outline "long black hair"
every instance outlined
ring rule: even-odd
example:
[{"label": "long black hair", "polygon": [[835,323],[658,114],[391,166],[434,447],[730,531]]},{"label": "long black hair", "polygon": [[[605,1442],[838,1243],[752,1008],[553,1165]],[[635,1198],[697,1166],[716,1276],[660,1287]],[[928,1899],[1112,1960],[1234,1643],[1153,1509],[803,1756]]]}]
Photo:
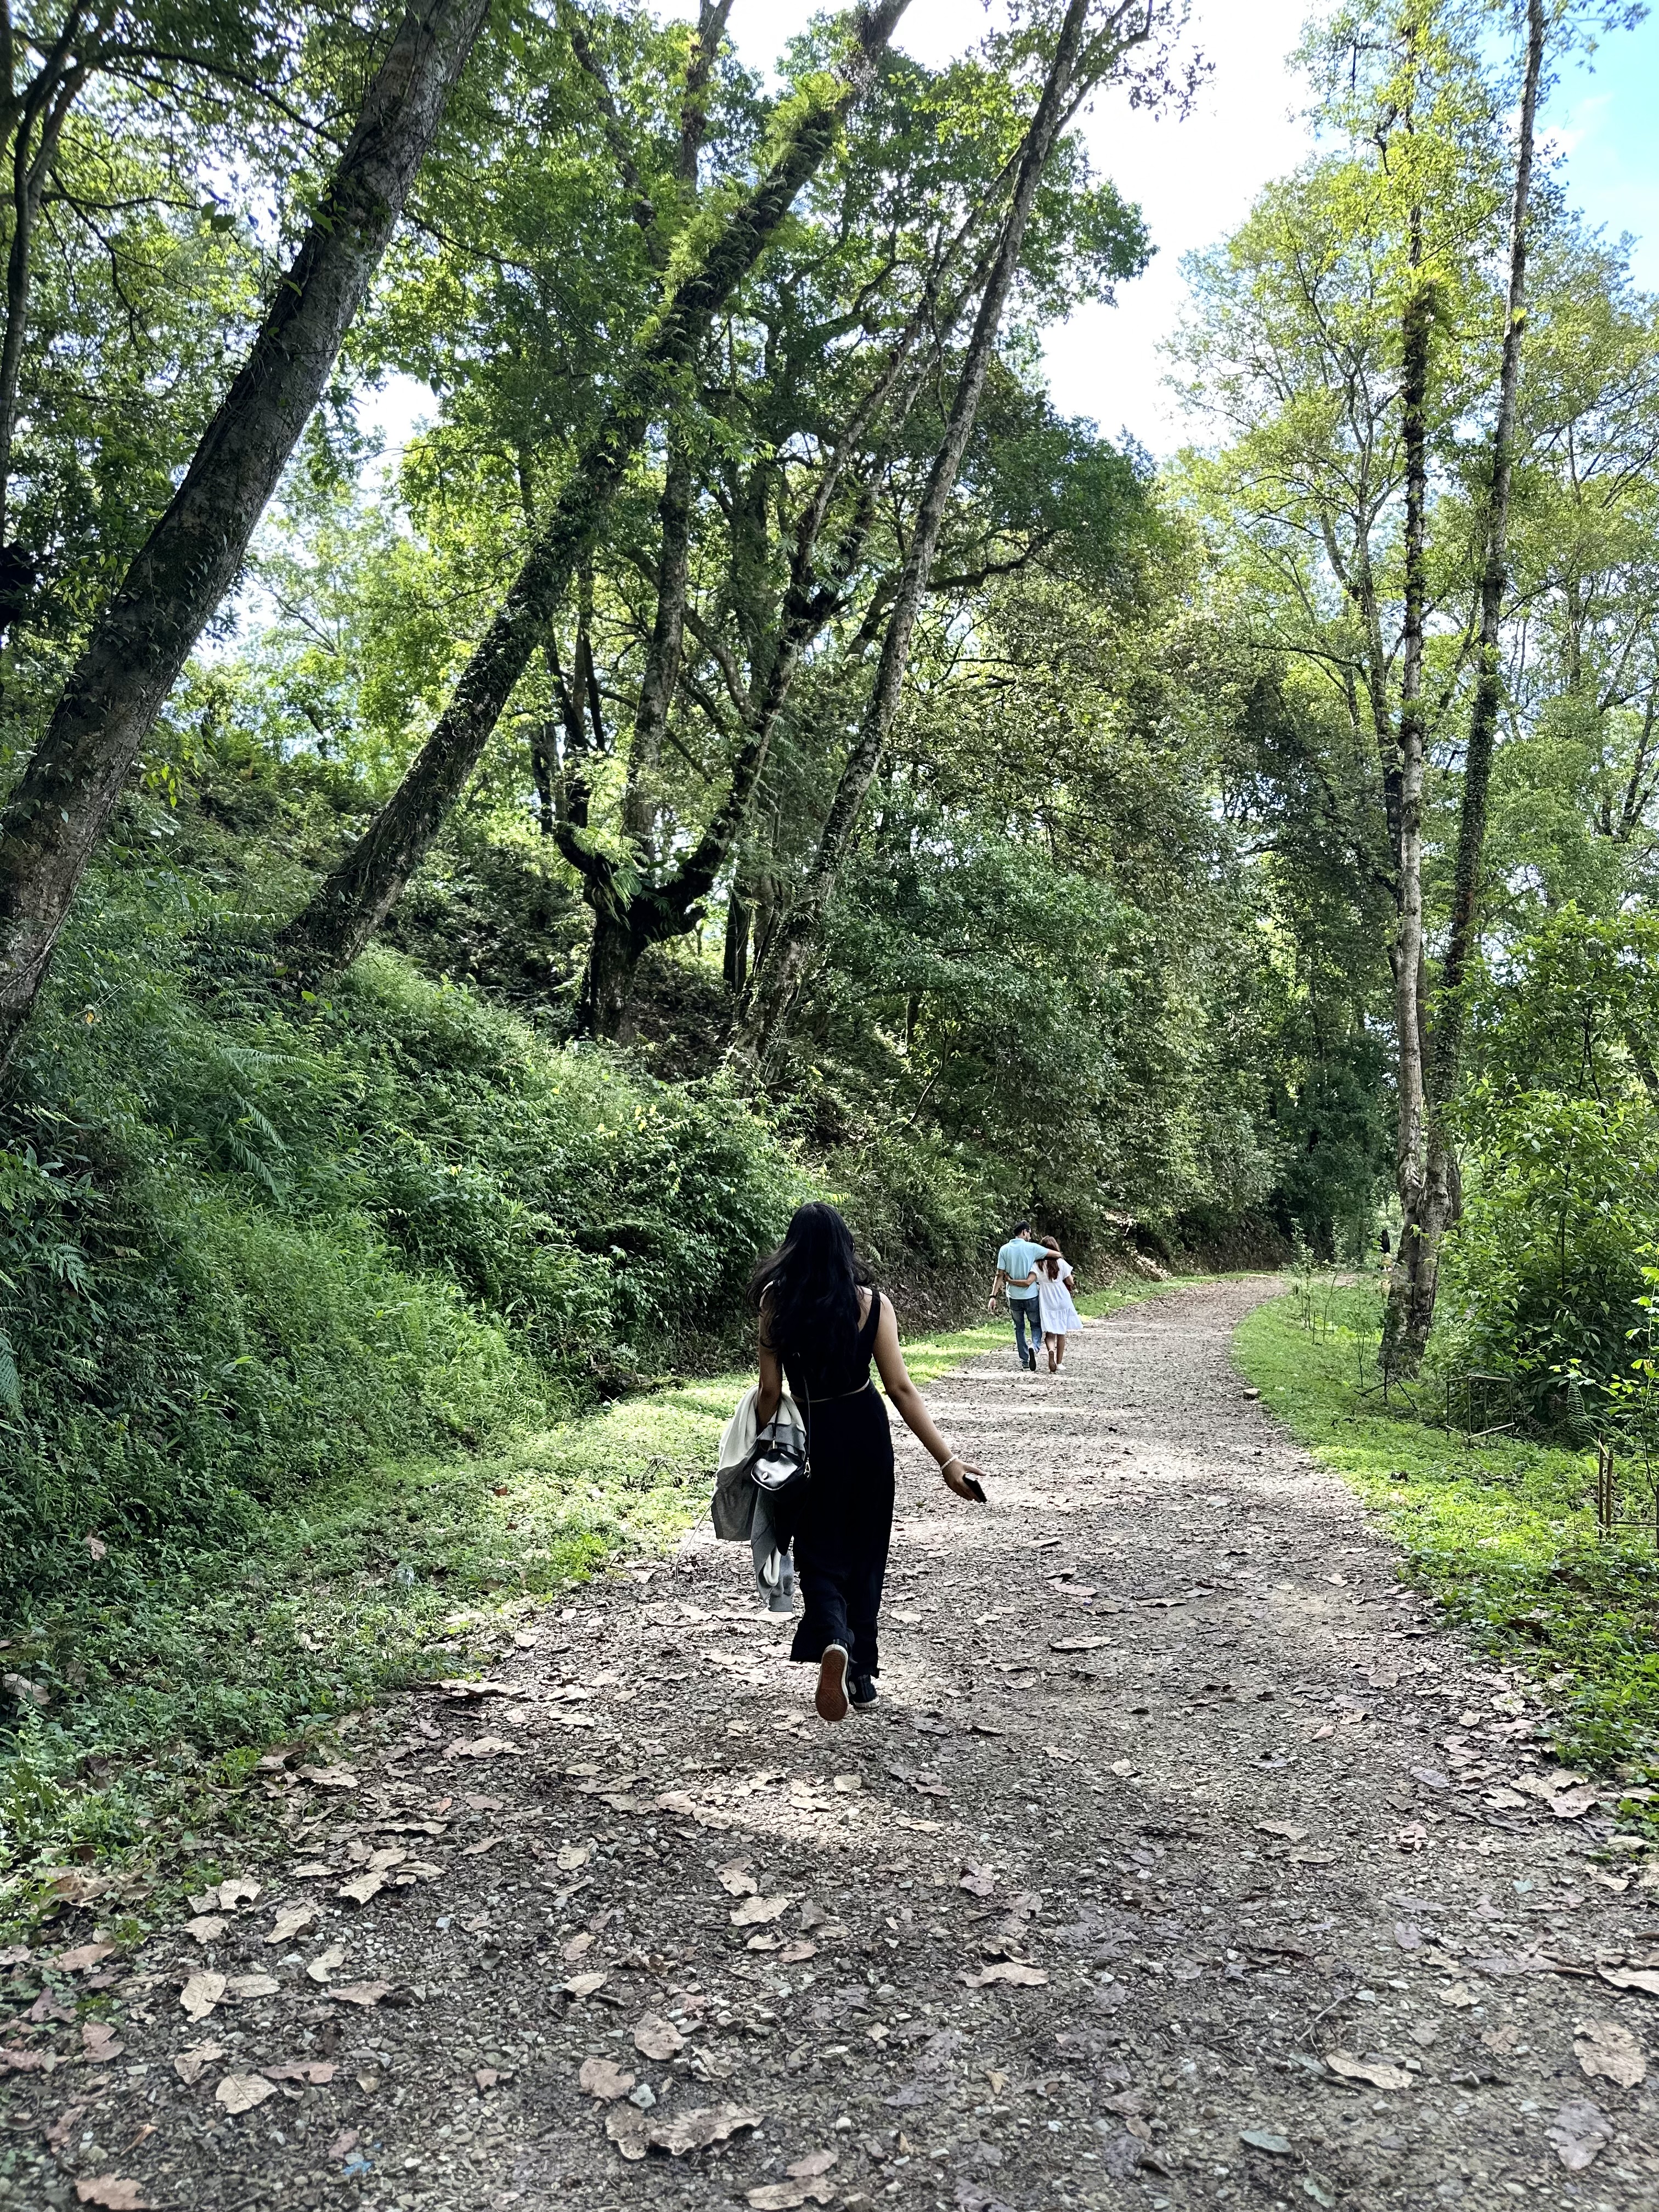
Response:
[{"label": "long black hair", "polygon": [[854,1338],[859,1324],[858,1287],[869,1279],[856,1255],[851,1231],[837,1210],[827,1203],[814,1200],[798,1208],[780,1245],[759,1262],[751,1279],[750,1294],[762,1316],[766,1343],[781,1355],[810,1346],[816,1353],[830,1352]]}]

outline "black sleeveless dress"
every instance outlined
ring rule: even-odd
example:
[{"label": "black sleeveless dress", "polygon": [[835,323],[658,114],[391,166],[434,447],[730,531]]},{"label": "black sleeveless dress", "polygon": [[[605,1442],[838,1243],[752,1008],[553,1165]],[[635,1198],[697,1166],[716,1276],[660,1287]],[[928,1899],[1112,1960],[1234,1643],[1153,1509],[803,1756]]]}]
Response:
[{"label": "black sleeveless dress", "polygon": [[891,1534],[895,1496],[894,1453],[886,1407],[871,1379],[869,1369],[880,1316],[880,1293],[872,1287],[869,1312],[852,1343],[840,1351],[789,1351],[782,1358],[790,1389],[806,1421],[811,1480],[801,1488],[780,1540],[790,1534],[805,1608],[792,1644],[792,1660],[817,1664],[830,1643],[842,1644],[849,1652],[849,1673],[875,1674],[878,1670],[877,1623]]}]

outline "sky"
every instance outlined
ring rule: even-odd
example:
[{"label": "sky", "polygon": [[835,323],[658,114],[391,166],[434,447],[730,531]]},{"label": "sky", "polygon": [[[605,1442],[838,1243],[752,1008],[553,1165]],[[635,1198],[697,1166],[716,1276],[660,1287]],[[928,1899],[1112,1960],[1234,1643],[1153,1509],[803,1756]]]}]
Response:
[{"label": "sky", "polygon": [[[1193,0],[1190,38],[1212,67],[1189,115],[1180,119],[1133,112],[1123,97],[1106,94],[1080,125],[1097,168],[1144,210],[1156,252],[1146,273],[1121,288],[1114,307],[1089,306],[1046,336],[1047,361],[1054,402],[1065,413],[1089,416],[1110,437],[1124,431],[1159,457],[1204,433],[1164,384],[1169,368],[1159,349],[1178,322],[1184,301],[1182,258],[1218,240],[1242,220],[1262,185],[1294,167],[1311,149],[1304,88],[1285,64],[1308,12],[1307,0]],[[1564,74],[1543,116],[1553,144],[1565,160],[1569,198],[1611,237],[1634,234],[1633,274],[1647,289],[1659,289],[1659,17],[1612,36],[1589,71],[1578,65]],[[912,0],[896,43],[930,65],[969,47],[988,21],[981,0]],[[736,0],[728,29],[744,60],[768,67],[789,36],[811,17],[823,0]],[[423,388],[401,379],[363,410],[395,447],[430,402]],[[696,17],[695,0],[660,0],[664,16]]]}]

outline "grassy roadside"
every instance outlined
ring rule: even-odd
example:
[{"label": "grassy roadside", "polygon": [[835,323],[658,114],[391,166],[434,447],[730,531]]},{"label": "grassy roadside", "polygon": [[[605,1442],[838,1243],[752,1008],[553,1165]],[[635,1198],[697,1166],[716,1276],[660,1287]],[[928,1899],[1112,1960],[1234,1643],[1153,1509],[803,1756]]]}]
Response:
[{"label": "grassy roadside", "polygon": [[1595,1456],[1502,1436],[1465,1441],[1401,1408],[1359,1394],[1359,1353],[1376,1348],[1379,1306],[1375,1291],[1363,1288],[1328,1293],[1317,1333],[1304,1328],[1292,1297],[1274,1299],[1248,1315],[1234,1337],[1237,1364],[1297,1438],[1352,1485],[1404,1548],[1406,1576],[1498,1659],[1526,1666],[1542,1680],[1559,1721],[1559,1747],[1567,1759],[1617,1770],[1630,1783],[1659,1783],[1659,1569],[1650,1530],[1600,1540],[1594,1514]]},{"label": "grassy roadside", "polygon": [[[168,1841],[191,1850],[196,1830],[220,1833],[259,1818],[260,1799],[246,1787],[260,1753],[275,1743],[309,1742],[325,1751],[352,1714],[389,1689],[483,1661],[509,1639],[515,1619],[586,1578],[622,1552],[663,1550],[704,1510],[720,1431],[746,1378],[734,1374],[689,1382],[621,1401],[601,1412],[522,1434],[499,1451],[402,1461],[311,1486],[300,1504],[262,1510],[250,1501],[236,1541],[207,1548],[110,1547],[87,1563],[80,1588],[0,1636],[0,1669],[12,1677],[20,1717],[15,1747],[0,1757],[0,1920],[33,1870],[76,1854],[102,1856]],[[906,1344],[910,1370],[923,1386],[1007,1339],[1001,1315]],[[1167,1286],[1131,1281],[1083,1302],[1097,1314]]]}]

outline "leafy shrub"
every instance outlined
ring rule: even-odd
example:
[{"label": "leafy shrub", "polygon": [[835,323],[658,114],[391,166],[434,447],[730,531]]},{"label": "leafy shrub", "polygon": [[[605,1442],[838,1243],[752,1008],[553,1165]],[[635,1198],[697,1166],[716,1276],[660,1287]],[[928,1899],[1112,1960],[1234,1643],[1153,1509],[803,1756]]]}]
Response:
[{"label": "leafy shrub", "polygon": [[72,1584],[87,1560],[86,1537],[185,1550],[236,1542],[262,1510],[322,1480],[446,1443],[474,1445],[592,1396],[597,1382],[697,1356],[734,1331],[753,1255],[776,1235],[806,1181],[775,1132],[716,1085],[671,1089],[637,1077],[606,1052],[551,1044],[524,1020],[375,952],[322,1005],[286,1011],[273,994],[258,921],[129,873],[85,902],[0,1127],[0,1214],[9,1232],[0,1287],[0,1605]]},{"label": "leafy shrub", "polygon": [[1644,1289],[1643,1263],[1659,1237],[1659,1121],[1651,1057],[1659,1023],[1659,926],[1635,916],[1596,922],[1568,907],[1514,945],[1471,995],[1478,1071],[1461,1108],[1466,1144],[1464,1216],[1445,1249],[1436,1356],[1447,1367],[1510,1375],[1533,1417],[1553,1421],[1582,1394],[1593,1416],[1607,1414],[1608,1389],[1628,1378]]},{"label": "leafy shrub", "polygon": [[1523,1094],[1505,1108],[1469,1166],[1463,1218],[1448,1249],[1441,1289],[1443,1328],[1437,1356],[1454,1368],[1514,1375],[1534,1415],[1548,1419],[1575,1382],[1595,1397],[1629,1368],[1629,1334],[1638,1321],[1644,1255],[1659,1234],[1659,1119],[1644,1103],[1575,1099],[1542,1091]]}]

